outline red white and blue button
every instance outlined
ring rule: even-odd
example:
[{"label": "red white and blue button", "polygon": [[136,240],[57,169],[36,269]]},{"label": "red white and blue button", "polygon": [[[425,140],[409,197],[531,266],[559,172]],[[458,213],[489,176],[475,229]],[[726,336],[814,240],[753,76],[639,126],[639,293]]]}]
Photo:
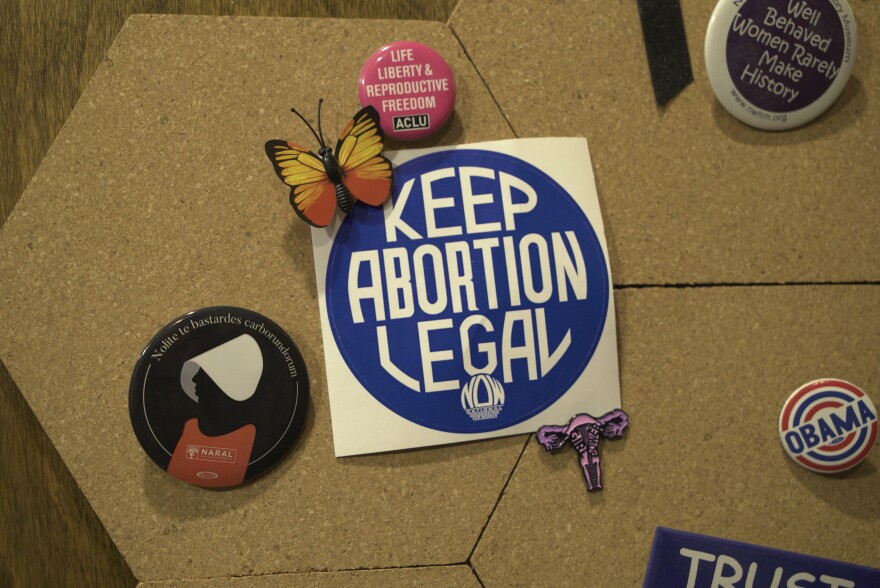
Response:
[{"label": "red white and blue button", "polygon": [[779,421],[780,436],[784,448],[793,459],[806,468],[816,472],[829,474],[848,470],[864,460],[874,445],[878,435],[878,423],[877,410],[868,395],[855,385],[842,380],[824,379],[807,383],[796,390],[784,404]]}]

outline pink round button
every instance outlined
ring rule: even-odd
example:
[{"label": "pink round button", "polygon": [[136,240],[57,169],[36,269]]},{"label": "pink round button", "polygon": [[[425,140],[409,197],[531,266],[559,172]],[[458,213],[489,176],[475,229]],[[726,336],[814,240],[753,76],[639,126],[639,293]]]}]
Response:
[{"label": "pink round button", "polygon": [[386,135],[403,140],[413,140],[425,137],[439,130],[447,121],[453,110],[455,98],[455,85],[451,69],[445,60],[431,48],[419,43],[407,41],[391,43],[382,47],[369,57],[363,67],[359,82],[359,97],[362,106],[373,105],[380,114],[381,126]]}]

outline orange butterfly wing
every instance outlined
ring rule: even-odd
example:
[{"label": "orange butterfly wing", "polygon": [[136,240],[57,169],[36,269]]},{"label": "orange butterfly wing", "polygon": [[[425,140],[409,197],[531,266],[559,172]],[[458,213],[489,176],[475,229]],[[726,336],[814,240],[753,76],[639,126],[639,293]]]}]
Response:
[{"label": "orange butterfly wing", "polygon": [[379,114],[373,106],[367,106],[357,113],[340,134],[336,147],[335,155],[342,170],[343,182],[355,198],[368,204],[375,206],[382,205],[391,193],[393,181],[391,162],[381,154],[384,147],[384,134],[379,123]]},{"label": "orange butterfly wing", "polygon": [[323,164],[317,155],[298,145],[280,140],[271,140],[266,143],[265,147],[267,155],[272,162],[276,172],[280,179],[291,187],[290,202],[296,212],[303,220],[316,227],[325,227],[330,223],[335,213],[336,203],[335,187],[328,177]]}]

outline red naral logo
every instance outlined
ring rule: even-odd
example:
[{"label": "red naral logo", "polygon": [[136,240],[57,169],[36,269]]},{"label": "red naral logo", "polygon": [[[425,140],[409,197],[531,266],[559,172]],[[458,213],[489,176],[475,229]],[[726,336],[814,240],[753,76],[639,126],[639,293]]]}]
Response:
[{"label": "red naral logo", "polygon": [[186,458],[192,460],[209,461],[220,462],[235,463],[237,456],[237,450],[233,448],[225,448],[194,445],[187,445]]}]

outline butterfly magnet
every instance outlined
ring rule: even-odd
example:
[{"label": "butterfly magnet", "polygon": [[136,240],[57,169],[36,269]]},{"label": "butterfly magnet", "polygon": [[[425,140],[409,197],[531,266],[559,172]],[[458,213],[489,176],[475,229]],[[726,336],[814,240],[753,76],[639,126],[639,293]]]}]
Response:
[{"label": "butterfly magnet", "polygon": [[357,112],[340,133],[334,151],[325,144],[321,127],[321,105],[324,100],[319,100],[317,132],[297,110],[291,109],[306,125],[320,144],[317,154],[297,144],[282,140],[271,140],[265,143],[265,150],[279,178],[290,187],[290,203],[300,218],[315,227],[325,227],[332,221],[337,206],[346,214],[351,211],[356,200],[375,206],[381,206],[391,193],[393,184],[392,165],[381,153],[384,147],[384,134],[380,126],[379,114],[373,106],[368,106]]}]

